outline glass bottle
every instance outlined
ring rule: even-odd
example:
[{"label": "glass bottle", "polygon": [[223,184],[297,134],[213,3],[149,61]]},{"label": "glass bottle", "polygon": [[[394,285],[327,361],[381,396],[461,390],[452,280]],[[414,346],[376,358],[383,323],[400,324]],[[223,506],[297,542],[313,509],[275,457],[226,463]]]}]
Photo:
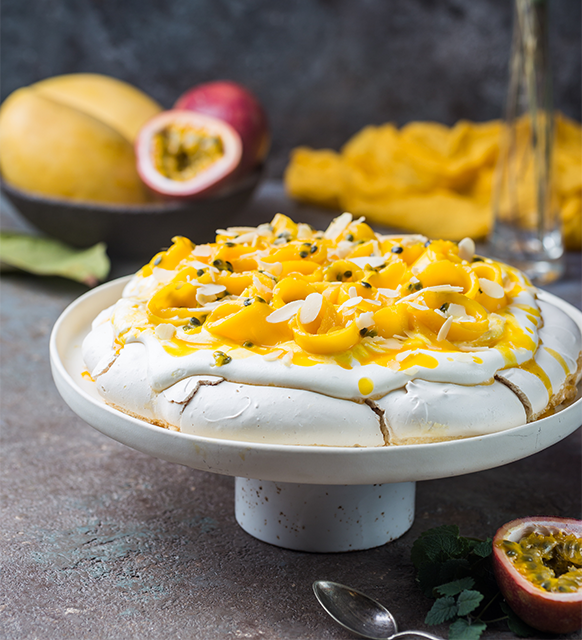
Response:
[{"label": "glass bottle", "polygon": [[489,241],[489,254],[516,266],[525,272],[536,285],[548,283],[562,276],[564,250],[559,209],[552,183],[552,170],[554,127],[549,50],[547,0],[515,0],[513,37],[510,67],[510,78],[505,121],[503,125],[493,202],[493,226]]}]

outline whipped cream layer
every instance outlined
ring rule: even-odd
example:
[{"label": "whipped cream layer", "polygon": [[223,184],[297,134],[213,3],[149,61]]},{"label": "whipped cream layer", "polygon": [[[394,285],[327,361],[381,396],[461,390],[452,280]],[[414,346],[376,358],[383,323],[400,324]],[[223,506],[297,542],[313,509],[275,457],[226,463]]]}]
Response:
[{"label": "whipped cream layer", "polygon": [[195,245],[185,238],[175,238],[171,249],[156,255],[127,285],[120,300],[97,316],[83,345],[83,359],[102,396],[118,408],[166,427],[197,434],[251,441],[338,446],[372,446],[463,437],[511,428],[539,416],[566,397],[579,376],[580,331],[571,319],[553,305],[537,302],[535,290],[518,270],[475,254],[473,242],[430,241],[420,236],[382,236],[348,213],[336,218],[324,233],[277,215],[269,225],[218,230],[216,244]]}]

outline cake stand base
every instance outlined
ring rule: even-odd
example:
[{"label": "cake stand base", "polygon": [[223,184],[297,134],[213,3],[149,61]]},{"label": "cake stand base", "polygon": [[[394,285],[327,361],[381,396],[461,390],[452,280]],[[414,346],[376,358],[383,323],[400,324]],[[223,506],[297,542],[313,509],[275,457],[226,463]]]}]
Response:
[{"label": "cake stand base", "polygon": [[403,535],[412,525],[414,518],[415,494],[415,482],[408,482],[366,485],[321,485],[274,482],[237,477],[235,484],[235,516],[238,523],[246,532],[262,541],[288,549],[313,552],[339,552],[369,549],[382,545]]}]

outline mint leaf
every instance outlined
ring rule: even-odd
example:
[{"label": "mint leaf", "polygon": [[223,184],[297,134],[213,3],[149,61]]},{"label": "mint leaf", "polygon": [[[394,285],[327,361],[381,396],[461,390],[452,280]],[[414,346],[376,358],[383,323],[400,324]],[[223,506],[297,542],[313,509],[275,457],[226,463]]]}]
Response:
[{"label": "mint leaf", "polygon": [[436,587],[435,591],[440,595],[445,596],[454,596],[460,593],[464,590],[471,589],[474,585],[474,580],[470,577],[466,577],[461,579],[446,583]]},{"label": "mint leaf", "polygon": [[414,542],[411,553],[411,558],[414,565],[418,570],[425,563],[437,561],[442,561],[459,551],[462,546],[459,541],[459,532],[458,527],[445,525],[440,527],[434,528],[426,531]]},{"label": "mint leaf", "polygon": [[425,623],[429,625],[435,625],[440,624],[456,616],[458,608],[453,597],[448,596],[446,597],[438,598],[429,611],[425,619]]},{"label": "mint leaf", "polygon": [[450,625],[449,632],[449,640],[479,640],[483,632],[486,628],[486,624],[478,621],[470,622],[465,619],[459,619]]},{"label": "mint leaf", "polygon": [[507,603],[503,602],[500,606],[502,611],[508,616],[507,623],[510,630],[519,637],[531,637],[537,634],[536,630],[531,627],[515,614],[515,612],[511,609]]},{"label": "mint leaf", "polygon": [[464,590],[459,595],[457,600],[458,608],[458,616],[466,616],[479,606],[480,602],[483,600],[483,596],[480,592],[473,590]]},{"label": "mint leaf", "polygon": [[471,564],[466,558],[451,558],[441,563],[440,574],[440,584],[442,584],[467,577],[471,574]]},{"label": "mint leaf", "polygon": [[478,556],[483,558],[487,557],[492,554],[492,538],[488,538],[483,541],[479,541],[477,545],[472,548],[472,553]]}]

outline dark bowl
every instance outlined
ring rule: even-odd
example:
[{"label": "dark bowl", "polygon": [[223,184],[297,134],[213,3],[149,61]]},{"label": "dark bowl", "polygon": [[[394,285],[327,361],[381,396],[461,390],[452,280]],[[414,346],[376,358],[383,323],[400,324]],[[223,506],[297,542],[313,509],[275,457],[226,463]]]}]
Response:
[{"label": "dark bowl", "polygon": [[149,260],[155,253],[171,244],[172,237],[179,235],[188,237],[197,244],[214,241],[216,229],[227,226],[232,217],[246,205],[259,183],[263,172],[261,167],[240,181],[214,195],[203,199],[180,202],[155,203],[140,205],[121,205],[73,201],[46,197],[35,193],[22,191],[2,182],[2,191],[21,215],[44,233],[75,247],[85,248],[102,241],[107,243],[109,256],[130,259]]}]

